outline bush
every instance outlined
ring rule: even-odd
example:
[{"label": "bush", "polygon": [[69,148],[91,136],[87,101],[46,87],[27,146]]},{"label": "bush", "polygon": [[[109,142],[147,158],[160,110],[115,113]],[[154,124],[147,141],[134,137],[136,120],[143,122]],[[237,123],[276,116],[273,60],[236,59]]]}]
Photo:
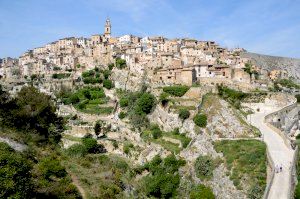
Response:
[{"label": "bush", "polygon": [[108,66],[109,70],[112,70],[114,68],[114,64],[112,63],[111,62]]},{"label": "bush", "polygon": [[119,116],[120,119],[124,119],[127,115],[128,114],[124,112],[120,112],[118,116]]},{"label": "bush", "polygon": [[126,60],[120,58],[116,58],[116,66],[118,69],[122,69],[126,67]]},{"label": "bush", "polygon": [[155,104],[155,98],[152,94],[148,93],[143,93],[139,99],[137,101],[135,109],[135,112],[140,115],[145,114],[149,114],[154,106]]},{"label": "bush", "polygon": [[96,139],[90,138],[83,138],[82,140],[83,144],[88,152],[89,153],[102,153],[106,151],[104,147],[102,145],[98,144]]},{"label": "bush", "polygon": [[111,80],[106,79],[104,80],[103,81],[103,87],[105,87],[105,88],[109,89],[113,88],[113,84]]},{"label": "bush", "polygon": [[79,109],[82,110],[86,108],[86,102],[81,102],[78,106]]},{"label": "bush", "polygon": [[155,126],[151,126],[150,131],[151,129],[152,136],[154,139],[158,139],[158,138],[162,137],[162,132],[159,127],[158,125],[153,125]]},{"label": "bush", "polygon": [[169,94],[174,96],[179,97],[183,96],[189,89],[189,87],[187,86],[178,85],[176,86],[171,86],[165,87],[164,86],[163,91]]},{"label": "bush", "polygon": [[75,144],[71,146],[66,150],[66,151],[69,156],[76,157],[81,157],[85,156],[88,152],[86,147],[84,145],[80,144]]},{"label": "bush", "polygon": [[84,97],[90,100],[91,99],[91,95],[89,90],[85,89],[87,90],[83,90],[83,93]]},{"label": "bush", "polygon": [[170,94],[164,92],[160,94],[159,99],[159,100],[163,106],[166,106],[169,101],[169,97],[168,99],[169,95]]},{"label": "bush", "polygon": [[297,99],[297,103],[300,103],[300,94],[296,94],[295,97]]},{"label": "bush", "polygon": [[95,136],[96,134],[98,136],[101,130],[101,123],[98,121],[97,121],[94,127]]},{"label": "bush", "polygon": [[129,99],[125,97],[122,97],[120,100],[120,107],[127,107],[129,103]]},{"label": "bush", "polygon": [[49,180],[51,176],[58,177],[64,177],[68,174],[67,173],[65,169],[55,157],[47,157],[43,159],[42,159],[38,165],[39,169],[44,177],[44,178]]},{"label": "bush", "polygon": [[0,192],[1,198],[23,198],[27,199],[32,198],[31,195],[33,192],[33,185],[31,177],[31,165],[27,159],[22,157],[20,153],[16,152],[5,143],[0,143],[0,181],[1,179],[0,188]]},{"label": "bush", "polygon": [[76,104],[80,102],[80,99],[77,95],[73,94],[75,95],[71,95],[70,100],[70,101],[72,104]]},{"label": "bush", "polygon": [[194,123],[198,126],[203,128],[206,127],[207,123],[207,116],[204,114],[197,114],[193,119]]},{"label": "bush", "polygon": [[109,70],[104,70],[103,73],[105,79],[109,79],[107,78],[111,75],[111,71]]},{"label": "bush", "polygon": [[194,167],[195,167],[196,176],[201,179],[210,179],[212,177],[213,173],[213,171],[215,167],[213,160],[211,156],[202,156],[200,155],[196,160]]},{"label": "bush", "polygon": [[181,109],[179,111],[179,118],[181,118],[183,120],[187,119],[188,117],[189,119],[190,114],[189,110],[188,110],[185,108]]},{"label": "bush", "polygon": [[239,109],[240,107],[240,102],[248,96],[248,94],[241,91],[236,90],[228,88],[229,87],[222,86],[218,86],[218,92],[219,96],[220,96],[231,104],[235,107]]},{"label": "bush", "polygon": [[213,193],[211,188],[204,186],[206,185],[200,184],[193,188],[190,194],[190,199],[215,199],[215,197]]},{"label": "bush", "polygon": [[144,168],[150,171],[151,175],[147,175],[147,176],[143,178],[144,185],[146,194],[149,196],[153,196],[157,198],[176,198],[177,193],[177,189],[179,186],[180,182],[180,178],[178,174],[178,170],[181,166],[185,165],[185,161],[181,160],[177,160],[175,156],[174,155],[170,155],[163,160],[162,160],[158,155],[153,158],[151,162],[149,162],[144,165]]},{"label": "bush", "polygon": [[130,149],[135,147],[134,146],[132,143],[125,143],[123,147],[123,149],[124,153],[128,155],[130,153]]}]

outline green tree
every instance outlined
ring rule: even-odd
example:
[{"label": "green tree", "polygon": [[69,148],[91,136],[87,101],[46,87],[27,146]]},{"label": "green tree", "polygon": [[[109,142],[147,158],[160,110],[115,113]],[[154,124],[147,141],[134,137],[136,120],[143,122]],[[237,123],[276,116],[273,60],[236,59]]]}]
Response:
[{"label": "green tree", "polygon": [[148,93],[143,93],[139,99],[137,101],[135,109],[135,112],[140,115],[145,114],[149,114],[154,106],[155,104],[155,98],[152,94]]},{"label": "green tree", "polygon": [[68,174],[67,173],[65,169],[60,163],[60,161],[56,158],[58,157],[49,156],[51,157],[46,157],[40,161],[38,165],[39,169],[41,172],[44,178],[48,180],[53,176],[54,177],[60,177],[58,178],[64,177]]},{"label": "green tree", "polygon": [[16,152],[5,143],[0,143],[0,198],[19,198],[21,199],[32,198],[33,190],[33,184],[31,178],[31,165],[26,158],[23,158],[20,153]]},{"label": "green tree", "polygon": [[193,119],[194,123],[198,126],[203,128],[206,127],[207,123],[207,116],[204,114],[197,114]]},{"label": "green tree", "polygon": [[47,139],[55,142],[59,142],[63,128],[64,123],[62,118],[57,116],[55,112],[56,112],[56,108],[50,98],[50,97],[40,92],[36,88],[29,86],[31,87],[23,87],[16,97],[15,102],[17,107],[13,111],[13,115],[15,119],[13,122],[15,127],[23,129],[30,129],[34,130]]}]

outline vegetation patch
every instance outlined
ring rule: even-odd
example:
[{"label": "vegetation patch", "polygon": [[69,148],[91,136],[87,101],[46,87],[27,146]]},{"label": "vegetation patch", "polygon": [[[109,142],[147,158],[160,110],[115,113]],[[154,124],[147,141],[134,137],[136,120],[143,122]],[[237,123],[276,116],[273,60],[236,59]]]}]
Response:
[{"label": "vegetation patch", "polygon": [[145,193],[148,197],[161,198],[176,198],[177,194],[177,189],[180,183],[180,178],[178,173],[178,169],[182,166],[184,166],[186,162],[180,159],[178,161],[174,155],[171,155],[162,160],[159,156],[155,156],[152,161],[147,163],[138,170],[140,173],[145,170],[149,171],[149,174],[141,179],[140,191]]},{"label": "vegetation patch", "polygon": [[218,159],[214,160],[211,156],[205,155],[207,156],[199,156],[196,160],[194,167],[195,167],[196,176],[202,180],[209,179],[211,179],[212,178],[214,169],[218,166],[219,162],[216,160]]},{"label": "vegetation patch", "polygon": [[87,156],[81,157],[66,156],[64,160],[64,164],[69,172],[78,178],[80,184],[85,191],[87,198],[117,198],[119,197],[124,198],[122,195],[124,187],[129,185],[126,178],[130,168],[127,162],[123,159],[119,157],[113,155],[97,154],[88,154]]},{"label": "vegetation patch", "polygon": [[175,85],[177,86],[172,86],[164,87],[163,90],[164,92],[176,97],[180,97],[184,95],[189,89],[189,87],[187,86],[179,85]]},{"label": "vegetation patch", "polygon": [[120,107],[124,110],[126,110],[129,119],[134,128],[145,128],[149,127],[149,122],[146,116],[148,114],[153,110],[156,104],[156,98],[150,93],[143,91],[143,90],[139,92],[132,92],[117,90],[120,100]]},{"label": "vegetation patch", "polygon": [[81,89],[80,89],[73,93],[67,92],[62,92],[58,95],[61,97],[64,104],[73,104],[74,107],[78,110],[86,113],[93,114],[107,114],[105,115],[112,113],[113,109],[113,107],[109,106],[102,106],[102,104],[106,104],[109,100],[109,98],[105,96],[105,94],[103,88],[99,87],[85,87]]},{"label": "vegetation patch", "polygon": [[218,86],[218,92],[219,96],[226,100],[227,101],[236,108],[238,108],[239,109],[241,105],[241,101],[245,99],[245,98],[249,96],[249,94],[245,93],[244,92],[232,89],[225,86]]},{"label": "vegetation patch", "polygon": [[202,184],[198,184],[200,185],[196,185],[192,190],[190,194],[190,199],[215,199],[215,197],[211,188],[206,186]]},{"label": "vegetation patch", "polygon": [[[173,131],[169,132],[167,132],[161,131],[158,125],[151,125],[151,127],[143,132],[141,135],[141,136],[144,140],[152,142],[160,145],[167,150],[173,153],[178,154],[182,149],[187,147],[191,140],[191,138],[187,137],[186,134],[180,134],[178,128]],[[181,143],[181,148],[178,143],[174,143],[170,141],[163,139],[163,137],[175,139],[180,141]]]},{"label": "vegetation patch", "polygon": [[199,113],[195,115],[193,119],[194,123],[198,126],[203,128],[206,127],[207,123],[207,116],[205,114]]},{"label": "vegetation patch", "polygon": [[248,194],[249,198],[261,198],[264,192],[266,185],[266,179],[267,175],[266,172],[267,168],[266,166],[267,162],[266,151],[266,145],[262,142],[255,140],[238,140],[234,141],[226,140],[218,141],[214,143],[215,150],[220,153],[223,153],[225,161],[226,166],[229,171],[230,178],[238,189],[242,189]]},{"label": "vegetation patch", "polygon": [[71,73],[56,73],[52,75],[52,78],[55,79],[62,79],[70,77]]}]

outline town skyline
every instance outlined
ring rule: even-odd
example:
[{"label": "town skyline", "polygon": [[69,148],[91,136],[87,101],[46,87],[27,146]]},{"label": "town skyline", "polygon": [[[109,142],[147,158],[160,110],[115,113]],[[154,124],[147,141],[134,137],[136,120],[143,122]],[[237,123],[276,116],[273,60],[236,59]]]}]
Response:
[{"label": "town skyline", "polygon": [[[40,3],[36,5],[31,5],[36,1],[30,0],[27,5],[19,1],[13,3],[4,1],[0,2],[0,7],[2,18],[0,21],[0,57],[17,57],[26,51],[66,37],[88,37],[95,34],[102,34],[103,21],[109,16],[113,25],[112,35],[117,36],[128,34],[140,36],[163,36],[169,38],[194,38],[198,40],[206,40],[215,41],[225,47],[231,48],[240,47],[252,52],[278,56],[300,58],[299,51],[297,30],[299,30],[297,23],[296,13],[298,9],[295,1],[285,1],[281,3],[283,8],[290,8],[289,11],[284,10],[279,14],[279,9],[272,9],[276,1],[263,3],[261,6],[265,12],[260,16],[261,20],[257,19],[252,21],[248,20],[257,8],[256,3],[236,3],[232,6],[222,3],[214,8],[208,3],[189,1],[186,3],[170,3],[169,1],[153,2],[147,1],[143,6],[134,1],[125,2],[115,1],[111,3],[98,1],[91,1],[83,2],[79,1],[76,5],[72,5],[74,13],[63,12],[63,8],[59,9],[53,9],[58,2],[46,3]],[[216,15],[215,13],[224,9],[227,7],[231,14]],[[193,5],[192,11],[199,8],[199,13],[195,12],[190,13],[185,10]],[[62,0],[61,4],[66,6],[71,2]],[[13,9],[14,16],[8,12],[8,8]],[[269,21],[267,16],[278,15]],[[277,28],[270,26],[271,23],[277,24]],[[5,22],[7,18],[10,18],[10,23]],[[205,8],[212,8],[208,11],[204,12]],[[224,28],[222,25],[227,24],[228,28]],[[286,24],[282,25],[282,21],[286,21]],[[252,31],[253,27],[257,27],[257,29]],[[231,0],[228,4],[235,3]],[[164,15],[161,10],[169,15]],[[13,31],[18,27],[18,31]],[[157,9],[154,9],[156,4]],[[217,20],[210,20],[213,18]]]}]

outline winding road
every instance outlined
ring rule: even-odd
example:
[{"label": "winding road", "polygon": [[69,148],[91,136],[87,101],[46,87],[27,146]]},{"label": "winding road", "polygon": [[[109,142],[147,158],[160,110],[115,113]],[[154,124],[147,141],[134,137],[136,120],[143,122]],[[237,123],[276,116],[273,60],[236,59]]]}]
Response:
[{"label": "winding road", "polygon": [[[269,194],[267,199],[289,199],[291,186],[290,181],[291,183],[291,174],[290,170],[291,166],[291,162],[293,161],[294,151],[286,146],[281,136],[270,128],[264,121],[265,116],[271,113],[281,109],[283,107],[276,107],[261,103],[262,104],[252,104],[252,108],[255,108],[255,113],[249,116],[248,120],[252,125],[256,127],[261,131],[263,139],[266,144],[268,148],[269,153],[273,161],[275,166],[282,166],[282,172],[276,173],[275,174],[272,185],[271,185]],[[258,107],[260,111],[256,111]]]}]

